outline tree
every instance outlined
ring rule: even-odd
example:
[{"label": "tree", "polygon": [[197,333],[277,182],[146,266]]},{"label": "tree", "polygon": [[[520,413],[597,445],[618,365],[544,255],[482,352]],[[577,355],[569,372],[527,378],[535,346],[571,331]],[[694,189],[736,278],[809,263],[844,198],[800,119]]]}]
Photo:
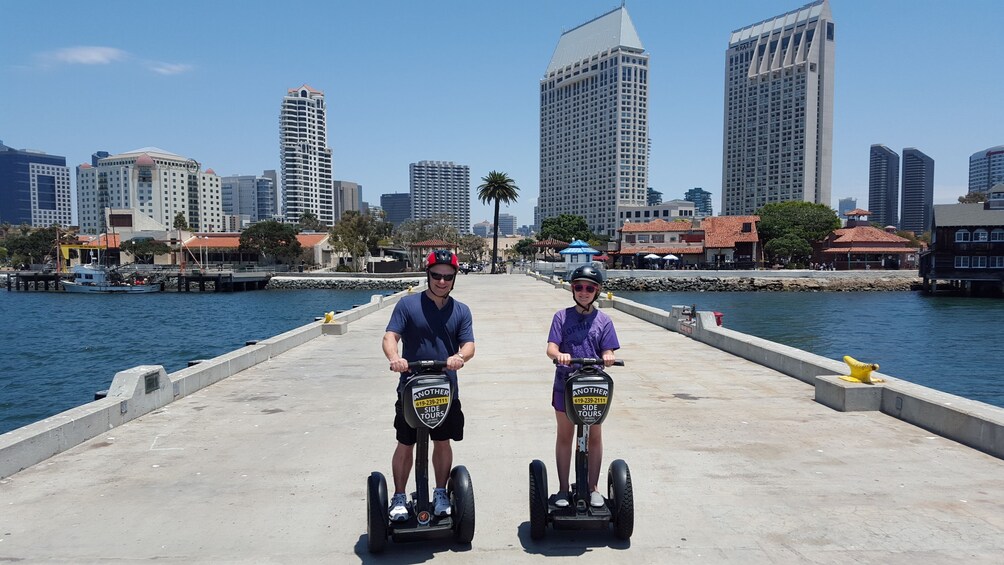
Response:
[{"label": "tree", "polygon": [[534,249],[533,245],[534,241],[532,238],[523,238],[513,246],[513,251],[524,259],[528,259],[534,255]]},{"label": "tree", "polygon": [[799,201],[790,201],[778,203],[770,203],[759,209],[756,214],[761,218],[757,228],[761,240],[767,242],[785,235],[795,235],[810,244],[823,239],[834,230],[840,228],[840,220],[835,211],[826,205]]},{"label": "tree", "polygon": [[482,256],[485,251],[485,242],[482,237],[471,234],[460,236],[459,249],[461,253],[470,259],[470,261],[480,263],[482,260]]},{"label": "tree", "polygon": [[492,261],[492,274],[497,273],[498,253],[499,212],[501,203],[511,204],[517,202],[519,189],[514,180],[505,173],[492,170],[488,175],[482,178],[483,183],[478,188],[478,196],[480,201],[485,204],[494,201],[494,215]]},{"label": "tree", "polygon": [[455,227],[450,216],[443,214],[437,214],[430,218],[424,218],[416,220],[407,220],[398,225],[393,231],[393,238],[396,244],[406,248],[415,243],[432,239],[439,239],[450,242],[458,242],[460,238],[459,233]]},{"label": "tree", "polygon": [[311,231],[320,232],[326,230],[326,226],[320,221],[316,215],[308,211],[302,213],[299,218],[298,223],[299,228],[303,231]]},{"label": "tree", "polygon": [[787,234],[770,240],[764,247],[764,251],[771,260],[783,264],[787,264],[791,262],[806,262],[812,253],[812,249],[811,245],[799,236],[792,234]]},{"label": "tree", "polygon": [[15,262],[31,264],[41,263],[47,257],[55,257],[55,251],[57,237],[63,238],[59,226],[54,225],[47,228],[42,228],[19,235],[10,235],[6,240],[6,248]]},{"label": "tree", "polygon": [[970,192],[965,195],[958,197],[958,203],[978,203],[987,201],[987,194],[983,192]]},{"label": "tree", "polygon": [[173,224],[173,228],[179,230],[189,230],[189,226],[186,218],[183,212],[178,212],[174,218]]},{"label": "tree", "polygon": [[171,250],[166,243],[156,241],[151,238],[142,238],[140,239],[132,239],[121,243],[119,247],[121,251],[124,251],[134,255],[139,263],[145,262],[147,259],[151,264],[154,256],[167,253]]},{"label": "tree", "polygon": [[302,248],[296,237],[296,229],[291,225],[282,223],[272,220],[268,220],[255,223],[241,233],[239,247],[241,251],[246,251],[258,254],[264,257],[273,257],[276,262],[285,262],[293,260],[300,255]]},{"label": "tree", "polygon": [[348,252],[357,271],[362,271],[365,266],[365,261],[358,260],[366,257],[367,253],[373,254],[377,252],[380,240],[390,233],[391,226],[376,216],[361,213],[357,211],[346,211],[341,218],[331,229],[329,233],[329,242],[335,250]]},{"label": "tree", "polygon": [[556,217],[547,218],[542,221],[540,231],[537,235],[538,240],[554,239],[567,242],[570,242],[575,239],[586,241],[593,237],[584,218],[576,215],[568,214],[563,214]]}]

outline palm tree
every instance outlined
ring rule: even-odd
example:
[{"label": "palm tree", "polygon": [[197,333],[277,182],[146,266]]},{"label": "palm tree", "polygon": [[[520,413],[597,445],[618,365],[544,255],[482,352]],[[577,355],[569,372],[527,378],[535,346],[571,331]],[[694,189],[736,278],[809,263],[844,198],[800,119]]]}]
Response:
[{"label": "palm tree", "polygon": [[519,189],[514,180],[505,173],[492,170],[487,176],[482,178],[483,183],[478,188],[478,199],[485,204],[494,201],[493,249],[492,256],[492,268],[491,273],[495,274],[497,269],[499,216],[500,203],[504,202],[508,205],[517,202]]}]

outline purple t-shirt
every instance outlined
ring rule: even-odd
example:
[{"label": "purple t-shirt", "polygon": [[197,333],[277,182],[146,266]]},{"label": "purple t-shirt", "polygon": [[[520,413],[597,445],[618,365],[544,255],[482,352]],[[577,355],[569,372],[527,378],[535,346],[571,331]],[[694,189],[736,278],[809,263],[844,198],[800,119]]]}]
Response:
[{"label": "purple t-shirt", "polygon": [[[619,342],[611,318],[603,312],[594,308],[590,314],[583,316],[573,306],[556,312],[553,318],[547,342],[556,343],[560,352],[569,354],[574,358],[600,358],[603,351],[619,349]],[[574,368],[558,365],[555,372],[554,390],[563,390],[565,381]]]}]

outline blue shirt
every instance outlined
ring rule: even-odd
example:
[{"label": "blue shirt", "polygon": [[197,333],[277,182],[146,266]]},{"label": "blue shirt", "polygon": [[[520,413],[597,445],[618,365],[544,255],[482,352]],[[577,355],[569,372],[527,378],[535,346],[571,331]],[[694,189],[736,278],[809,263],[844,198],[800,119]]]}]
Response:
[{"label": "blue shirt", "polygon": [[[386,330],[400,335],[402,343],[402,357],[410,362],[426,360],[443,361],[457,353],[463,343],[474,342],[471,312],[468,306],[450,297],[442,309],[438,308],[435,302],[427,296],[426,291],[416,295],[406,296],[396,304]],[[456,372],[446,370],[454,386],[457,390]],[[403,384],[411,373],[406,372],[400,377]]]}]

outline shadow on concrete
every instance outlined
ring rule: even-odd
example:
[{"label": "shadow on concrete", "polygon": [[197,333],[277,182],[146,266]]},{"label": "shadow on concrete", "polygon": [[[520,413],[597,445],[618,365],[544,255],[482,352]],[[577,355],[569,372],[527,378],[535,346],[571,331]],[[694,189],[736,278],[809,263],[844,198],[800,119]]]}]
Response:
[{"label": "shadow on concrete", "polygon": [[[432,560],[438,553],[462,553],[469,552],[472,548],[471,544],[459,544],[451,538],[440,538],[423,541],[400,543],[388,540],[385,549],[380,554],[371,554],[368,550],[368,534],[362,534],[354,546],[354,553],[360,558],[362,563],[386,563],[391,564],[420,563]],[[475,543],[477,538],[475,533]]]},{"label": "shadow on concrete", "polygon": [[616,538],[612,529],[556,530],[548,528],[542,540],[532,540],[530,536],[530,523],[526,521],[518,525],[517,534],[525,553],[552,557],[567,556],[579,556],[590,552],[593,547],[607,547],[620,550],[628,549],[631,545],[630,540],[621,540]]}]

